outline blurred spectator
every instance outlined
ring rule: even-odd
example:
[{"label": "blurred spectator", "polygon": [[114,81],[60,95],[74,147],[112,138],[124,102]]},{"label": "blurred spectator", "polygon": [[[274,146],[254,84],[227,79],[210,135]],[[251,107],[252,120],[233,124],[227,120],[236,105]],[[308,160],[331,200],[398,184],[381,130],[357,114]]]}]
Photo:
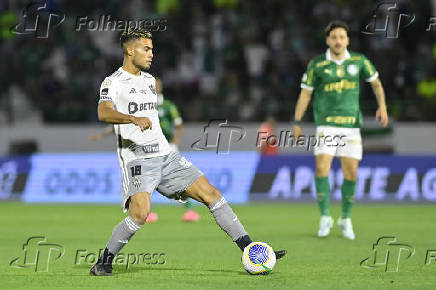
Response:
[{"label": "blurred spectator", "polygon": [[269,156],[278,154],[278,143],[279,141],[276,134],[275,129],[276,119],[272,116],[268,116],[265,122],[261,124],[261,125],[258,131],[257,139],[259,150],[262,155],[269,155]]}]

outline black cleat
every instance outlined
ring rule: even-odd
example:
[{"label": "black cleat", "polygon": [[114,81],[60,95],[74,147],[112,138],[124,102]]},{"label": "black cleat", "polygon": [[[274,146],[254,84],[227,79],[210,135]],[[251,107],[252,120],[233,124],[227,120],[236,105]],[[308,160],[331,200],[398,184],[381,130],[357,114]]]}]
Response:
[{"label": "black cleat", "polygon": [[287,251],[285,250],[279,250],[274,252],[276,256],[276,258],[277,260],[282,258],[283,257],[287,254]]},{"label": "black cleat", "polygon": [[113,275],[112,270],[112,264],[105,264],[97,262],[95,265],[94,264],[90,270],[90,274],[96,276],[111,276]]}]

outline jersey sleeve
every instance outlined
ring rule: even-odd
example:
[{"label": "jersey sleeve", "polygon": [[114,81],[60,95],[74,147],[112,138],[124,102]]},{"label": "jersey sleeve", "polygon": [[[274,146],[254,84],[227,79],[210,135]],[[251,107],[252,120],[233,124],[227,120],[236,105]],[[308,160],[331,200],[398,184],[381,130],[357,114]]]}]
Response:
[{"label": "jersey sleeve", "polygon": [[113,81],[109,78],[105,78],[101,85],[99,95],[99,103],[105,101],[109,101],[113,103],[115,106],[116,98],[116,94],[117,94],[116,90],[116,86]]},{"label": "jersey sleeve", "polygon": [[304,73],[301,82],[300,87],[303,88],[310,90],[313,90],[315,86],[314,84],[315,82],[315,73],[314,69],[315,65],[313,60],[309,62],[306,72]]},{"label": "jersey sleeve", "polygon": [[173,102],[170,102],[169,111],[172,119],[175,126],[177,126],[183,123],[183,121],[179,112],[176,106]]},{"label": "jersey sleeve", "polygon": [[375,80],[376,80],[379,75],[372,63],[364,56],[363,59],[363,61],[361,69],[361,75],[366,82],[371,82]]}]

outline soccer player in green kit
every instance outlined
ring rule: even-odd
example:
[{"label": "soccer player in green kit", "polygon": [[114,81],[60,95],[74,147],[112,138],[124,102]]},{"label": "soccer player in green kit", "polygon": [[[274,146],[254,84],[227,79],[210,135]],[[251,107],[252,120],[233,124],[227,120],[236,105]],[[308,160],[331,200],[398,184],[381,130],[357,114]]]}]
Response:
[{"label": "soccer player in green kit", "polygon": [[[359,162],[362,158],[362,145],[360,131],[362,120],[359,104],[359,84],[360,78],[370,83],[378,104],[376,118],[384,128],[388,125],[388,119],[384,89],[378,77],[378,73],[372,64],[364,55],[346,50],[349,43],[348,26],[340,21],[330,22],[325,30],[326,34],[326,43],[329,47],[325,53],[312,59],[309,63],[301,83],[301,92],[295,110],[293,132],[296,141],[302,134],[302,130],[299,125],[313,94],[314,98],[314,115],[317,137],[320,141],[314,150],[316,161],[316,175],[315,180],[318,203],[321,215],[318,237],[327,237],[333,224],[333,220],[330,215],[330,206],[329,202],[330,186],[328,178],[332,161],[335,156],[340,158],[344,180],[341,188],[342,192],[342,215],[338,222],[344,237],[351,240],[355,239],[353,228],[350,216],[355,192],[358,167]],[[331,146],[326,137],[330,138],[339,137],[341,141],[335,146]]]}]

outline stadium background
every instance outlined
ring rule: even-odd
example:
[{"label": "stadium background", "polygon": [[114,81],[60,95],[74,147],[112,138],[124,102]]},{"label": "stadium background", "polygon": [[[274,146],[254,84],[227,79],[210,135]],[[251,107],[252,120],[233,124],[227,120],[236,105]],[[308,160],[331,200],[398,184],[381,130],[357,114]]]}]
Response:
[{"label": "stadium background", "polygon": [[[155,289],[241,289],[241,284],[251,289],[415,289],[435,289],[434,262],[427,249],[435,249],[434,225],[436,194],[436,61],[435,27],[427,33],[428,18],[436,15],[436,0],[395,1],[400,9],[390,15],[396,25],[400,13],[405,14],[397,38],[387,38],[383,32],[370,35],[360,32],[371,21],[379,1],[361,0],[256,1],[228,0],[186,1],[179,0],[127,1],[46,1],[47,9],[66,18],[61,24],[50,28],[49,38],[37,38],[45,31],[31,31],[25,34],[13,34],[10,28],[23,21],[26,12],[30,24],[35,22],[35,11],[27,11],[29,1],[0,1],[0,53],[1,57],[0,130],[0,289],[36,288],[141,289],[150,285]],[[185,209],[153,193],[153,211],[159,212],[159,221],[140,231],[125,249],[128,253],[165,252],[166,265],[115,265],[116,279],[94,279],[87,274],[92,261],[79,265],[75,259],[78,248],[97,254],[112,229],[124,216],[120,209],[121,176],[115,151],[116,138],[112,136],[98,142],[90,142],[90,136],[105,129],[105,125],[97,121],[98,90],[102,79],[120,66],[122,57],[115,31],[75,30],[79,18],[98,19],[103,15],[110,15],[111,19],[158,20],[163,26],[153,34],[155,50],[151,73],[162,78],[165,96],[176,103],[185,122],[180,149],[185,156],[199,167],[233,204],[234,210],[254,238],[289,250],[288,256],[278,263],[271,276],[250,278],[242,269],[239,251],[217,227],[205,207],[195,206],[201,216],[199,223],[183,224],[179,221]],[[300,89],[299,83],[308,61],[326,50],[323,29],[332,19],[342,19],[350,25],[351,49],[366,54],[376,67],[386,91],[390,125],[382,130],[374,121],[376,102],[368,85],[362,86],[361,105],[365,119],[363,134],[365,155],[360,167],[353,218],[357,239],[351,242],[342,238],[339,228],[335,226],[329,239],[316,239],[319,216],[313,192],[314,157],[304,148],[289,147],[279,148],[279,156],[267,157],[258,154],[256,144],[257,129],[269,114],[278,120],[276,131],[291,130],[291,118]],[[375,264],[371,270],[360,267],[361,260],[371,256],[374,243],[382,236],[396,237],[398,242],[413,246],[417,253],[410,259],[401,256],[399,273],[389,273]],[[49,273],[40,273],[31,262],[14,268],[13,261],[24,262],[28,238],[37,236],[62,247],[65,255],[60,259],[51,261]],[[228,120],[229,124],[245,130],[246,134],[238,143],[229,138],[229,132],[213,126],[209,128],[212,146],[219,131],[226,137],[217,153],[216,146],[194,151],[192,145],[205,137],[204,128],[211,119]],[[340,211],[340,187],[342,176],[336,160],[331,174],[332,212],[336,219]],[[310,108],[304,120],[303,129],[308,136],[315,132]],[[41,13],[38,28],[47,27],[47,13]],[[404,23],[414,15],[415,21],[406,27]],[[378,12],[377,17],[383,21],[388,15]]]}]

